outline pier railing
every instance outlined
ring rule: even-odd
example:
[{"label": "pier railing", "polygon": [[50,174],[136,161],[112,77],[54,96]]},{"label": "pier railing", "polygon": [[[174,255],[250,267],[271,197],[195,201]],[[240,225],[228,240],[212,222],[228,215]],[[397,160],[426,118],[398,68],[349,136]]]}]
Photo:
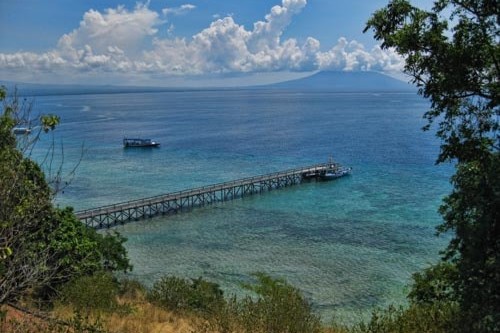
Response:
[{"label": "pier railing", "polygon": [[88,209],[76,212],[76,216],[88,226],[98,229],[108,228],[134,220],[172,213],[176,213],[180,211],[217,202],[226,201],[245,196],[272,190],[300,183],[306,174],[319,174],[329,167],[331,163],[321,163],[309,166],[297,168],[224,182],[155,196],[108,205],[92,209]]}]

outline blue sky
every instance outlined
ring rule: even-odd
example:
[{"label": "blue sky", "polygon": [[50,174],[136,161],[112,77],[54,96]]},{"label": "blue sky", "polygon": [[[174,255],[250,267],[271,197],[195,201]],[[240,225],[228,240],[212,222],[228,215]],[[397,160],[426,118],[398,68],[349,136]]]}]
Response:
[{"label": "blue sky", "polygon": [[[402,68],[402,58],[389,50],[381,50],[370,34],[362,34],[365,23],[372,12],[388,3],[382,0],[154,0],[143,2],[124,0],[0,0],[0,79],[15,81],[43,83],[86,83],[169,86],[174,85],[226,85],[280,80],[321,70],[372,70],[394,74]],[[431,0],[412,1],[417,6],[429,8]]]}]

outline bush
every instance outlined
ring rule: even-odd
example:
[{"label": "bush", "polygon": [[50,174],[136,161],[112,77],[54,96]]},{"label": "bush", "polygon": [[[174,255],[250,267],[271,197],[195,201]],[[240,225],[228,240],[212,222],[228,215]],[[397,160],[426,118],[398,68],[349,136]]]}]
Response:
[{"label": "bush", "polygon": [[436,302],[451,302],[457,299],[455,294],[454,296],[453,283],[457,278],[458,271],[456,266],[447,262],[441,262],[413,275],[413,284],[407,298],[413,303],[425,303],[430,304]]},{"label": "bush", "polygon": [[206,320],[200,324],[197,331],[210,332],[225,332],[278,333],[316,333],[321,331],[320,318],[312,313],[311,307],[298,290],[288,284],[284,280],[274,279],[264,274],[255,274],[258,283],[251,285],[244,285],[245,288],[255,293],[254,297],[248,296],[240,300],[234,297],[226,301],[223,297],[223,293],[217,284],[205,281],[201,278],[190,280],[173,277],[165,277],[156,282],[148,294],[148,299],[155,304],[172,311],[193,311],[204,316]]},{"label": "bush", "polygon": [[106,312],[116,311],[119,308],[117,300],[119,289],[119,284],[110,273],[100,272],[90,276],[83,276],[71,281],[64,286],[61,291],[60,302],[74,306],[77,311],[87,311],[94,310]]},{"label": "bush", "polygon": [[188,280],[176,277],[164,277],[156,282],[148,294],[148,300],[155,304],[172,311],[192,311],[203,314],[207,314],[217,310],[224,306],[225,302],[222,291],[217,284],[203,280],[202,278]]},{"label": "bush", "polygon": [[398,308],[391,306],[384,310],[373,311],[370,322],[360,324],[351,331],[354,333],[418,333],[422,332],[431,333],[457,332],[457,326],[456,328],[458,308],[455,303],[447,302],[436,302],[431,304],[425,303],[413,304],[408,308]]},{"label": "bush", "polygon": [[119,290],[119,296],[124,297],[135,300],[139,300],[143,298],[147,291],[146,287],[140,282],[136,280],[126,279],[122,279],[121,281],[120,279]]},{"label": "bush", "polygon": [[245,332],[285,333],[301,333],[305,332],[312,333],[321,331],[321,326],[319,317],[313,314],[311,306],[298,290],[281,279],[274,279],[262,273],[255,274],[258,282],[254,285],[246,285],[245,288],[254,292],[257,297],[253,298],[249,296],[239,302],[238,316],[241,325]]}]

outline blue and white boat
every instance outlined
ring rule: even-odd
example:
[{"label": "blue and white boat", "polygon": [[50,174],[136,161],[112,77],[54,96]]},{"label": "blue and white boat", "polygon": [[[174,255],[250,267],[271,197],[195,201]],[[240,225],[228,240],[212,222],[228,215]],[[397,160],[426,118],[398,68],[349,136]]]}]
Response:
[{"label": "blue and white boat", "polygon": [[335,162],[334,163],[333,157],[330,157],[328,162],[328,166],[324,171],[320,173],[319,177],[323,180],[331,180],[339,178],[350,174],[352,170],[352,168],[348,167],[344,167],[339,164]]},{"label": "blue and white boat", "polygon": [[130,147],[157,147],[161,144],[159,142],[151,140],[152,139],[131,138],[124,138],[123,141],[123,145],[125,148]]},{"label": "blue and white boat", "polygon": [[324,173],[320,174],[320,178],[323,180],[330,180],[342,177],[350,174],[352,170],[352,168],[348,167],[344,167],[336,165],[332,168],[332,167],[326,170],[325,171]]},{"label": "blue and white boat", "polygon": [[27,135],[31,133],[31,128],[27,127],[16,127],[12,130],[15,135]]}]

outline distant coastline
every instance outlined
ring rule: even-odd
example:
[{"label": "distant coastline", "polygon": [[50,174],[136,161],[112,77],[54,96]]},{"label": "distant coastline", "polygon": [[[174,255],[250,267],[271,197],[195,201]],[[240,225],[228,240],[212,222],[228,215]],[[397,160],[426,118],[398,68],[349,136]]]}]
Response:
[{"label": "distant coastline", "polygon": [[330,72],[319,72],[307,77],[273,84],[230,87],[181,87],[129,86],[101,85],[80,85],[46,84],[6,81],[0,81],[0,85],[5,86],[10,92],[17,88],[17,92],[22,96],[86,95],[87,94],[112,94],[135,93],[185,92],[194,91],[254,90],[286,90],[315,91],[345,93],[372,93],[395,92],[416,93],[416,88],[404,82],[386,75],[376,72],[347,72],[334,71]]}]

